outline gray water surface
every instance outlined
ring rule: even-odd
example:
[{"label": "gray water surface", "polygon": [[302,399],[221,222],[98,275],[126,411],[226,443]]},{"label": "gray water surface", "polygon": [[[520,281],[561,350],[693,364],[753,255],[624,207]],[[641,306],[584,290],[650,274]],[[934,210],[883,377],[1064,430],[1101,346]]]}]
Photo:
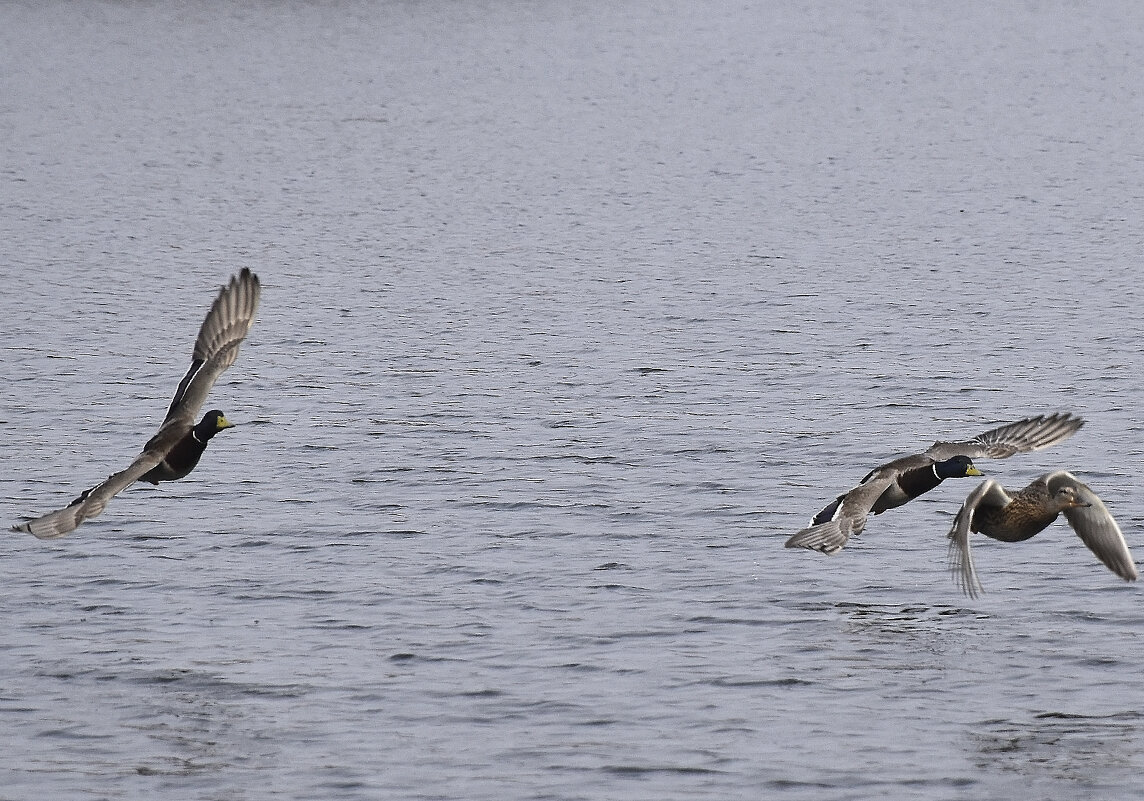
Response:
[{"label": "gray water surface", "polygon": [[216,288],[243,265],[263,277],[260,320],[209,401],[241,425],[214,440],[200,467],[181,483],[132,487],[69,538],[49,543],[10,533],[0,583],[0,799],[55,799],[1137,799],[1144,790],[1144,621],[1138,591],[1104,569],[1062,522],[1022,545],[976,544],[984,597],[967,601],[947,575],[944,533],[973,481],[951,481],[909,506],[871,520],[867,532],[835,558],[781,547],[814,512],[882,460],[1035,413],[1072,410],[1089,423],[1063,446],[981,467],[1015,489],[1049,468],[1077,471],[1109,504],[1138,557],[1144,552],[1141,254],[1144,250],[1144,12],[1133,3],[927,4],[489,3],[11,3],[0,5],[0,299],[2,503],[6,521],[49,511],[128,463],[160,422]]}]

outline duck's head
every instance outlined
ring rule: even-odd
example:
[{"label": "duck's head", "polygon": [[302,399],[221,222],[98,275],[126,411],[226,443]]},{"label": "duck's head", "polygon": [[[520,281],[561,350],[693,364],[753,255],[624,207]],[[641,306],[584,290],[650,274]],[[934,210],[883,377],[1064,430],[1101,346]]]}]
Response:
[{"label": "duck's head", "polygon": [[1054,493],[1053,500],[1057,505],[1059,510],[1082,507],[1090,507],[1092,504],[1081,497],[1076,487],[1066,485],[1061,487]]},{"label": "duck's head", "polygon": [[236,426],[227,420],[223,412],[219,410],[211,410],[205,414],[200,423],[195,426],[193,430],[197,439],[204,443],[220,431]]},{"label": "duck's head", "polygon": [[985,475],[980,470],[976,468],[969,457],[959,455],[935,464],[934,468],[938,476],[942,479],[978,476]]}]

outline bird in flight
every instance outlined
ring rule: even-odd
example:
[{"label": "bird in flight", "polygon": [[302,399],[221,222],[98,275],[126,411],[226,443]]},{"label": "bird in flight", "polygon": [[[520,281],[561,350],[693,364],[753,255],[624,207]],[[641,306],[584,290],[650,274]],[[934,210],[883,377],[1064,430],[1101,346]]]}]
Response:
[{"label": "bird in flight", "polygon": [[936,487],[945,479],[984,475],[973,463],[973,458],[1006,458],[1012,455],[1042,449],[1067,439],[1083,425],[1084,420],[1067,413],[1031,417],[987,431],[968,440],[957,442],[937,442],[923,453],[902,457],[882,465],[869,472],[856,487],[839,496],[815,516],[809,525],[787,540],[786,547],[802,547],[828,554],[835,554],[844,547],[850,536],[860,534],[870,513],[878,514],[905,504]]},{"label": "bird in flight", "polygon": [[194,469],[211,439],[221,431],[234,426],[219,409],[208,411],[198,424],[194,422],[216,380],[237,358],[240,346],[253,323],[260,297],[261,287],[258,276],[244,267],[219,293],[200,328],[194,347],[191,365],[181,381],[159,430],[145,445],[142,451],[127,468],[112,475],[102,483],[84,492],[64,508],[14,526],[13,530],[27,532],[41,539],[58,538],[72,531],[83,522],[100,514],[113,497],[136,481],[154,483],[182,479]]},{"label": "bird in flight", "polygon": [[955,518],[950,533],[950,566],[959,585],[969,597],[974,598],[983,591],[974,567],[969,540],[971,532],[979,532],[1002,542],[1019,542],[1029,539],[1049,526],[1063,512],[1069,524],[1084,543],[1108,568],[1126,581],[1136,581],[1138,573],[1122,532],[1106,506],[1091,488],[1069,472],[1061,470],[1040,476],[1025,488],[1013,494],[1005,490],[999,482],[987,479],[969,494]]}]

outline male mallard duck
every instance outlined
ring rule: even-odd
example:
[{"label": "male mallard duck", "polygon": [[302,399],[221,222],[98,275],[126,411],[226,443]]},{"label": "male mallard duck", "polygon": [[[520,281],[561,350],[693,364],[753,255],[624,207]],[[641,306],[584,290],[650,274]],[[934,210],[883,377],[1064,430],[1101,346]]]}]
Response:
[{"label": "male mallard duck", "polygon": [[252,325],[260,296],[259,278],[245,267],[219,293],[201,327],[195,343],[191,366],[180,383],[160,429],[145,445],[139,456],[124,470],[114,474],[101,484],[86,491],[64,508],[14,527],[13,530],[28,532],[41,539],[57,538],[73,530],[84,521],[99,515],[114,496],[137,480],[153,483],[182,479],[194,469],[211,438],[220,431],[233,426],[220,410],[209,411],[196,426],[194,420],[218,377],[237,359],[240,345]]},{"label": "male mallard duck", "polygon": [[995,480],[987,480],[970,493],[957,514],[949,534],[951,568],[964,593],[974,598],[983,591],[975,571],[969,543],[970,532],[979,532],[1003,542],[1017,542],[1029,539],[1050,525],[1062,511],[1070,525],[1090,550],[1111,570],[1126,581],[1135,581],[1138,574],[1121,530],[1102,501],[1089,487],[1067,471],[1056,471],[1041,476],[1012,496]]},{"label": "male mallard duck", "polygon": [[1067,413],[1031,417],[987,431],[969,440],[960,442],[936,442],[924,453],[903,457],[877,467],[863,478],[859,485],[839,496],[815,516],[808,527],[795,534],[785,543],[786,547],[803,547],[833,555],[842,549],[852,534],[860,534],[871,511],[875,514],[903,505],[938,486],[944,479],[984,475],[973,465],[972,458],[1005,458],[1015,454],[1042,449],[1067,439],[1083,425],[1084,420]]}]

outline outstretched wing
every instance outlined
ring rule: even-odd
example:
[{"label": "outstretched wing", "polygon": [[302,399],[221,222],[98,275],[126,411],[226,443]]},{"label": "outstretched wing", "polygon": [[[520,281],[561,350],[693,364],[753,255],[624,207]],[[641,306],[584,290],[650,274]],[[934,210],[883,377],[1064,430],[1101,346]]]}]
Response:
[{"label": "outstretched wing", "polygon": [[139,455],[128,468],[112,475],[104,482],[87,491],[66,507],[25,523],[13,526],[13,530],[30,533],[40,539],[54,539],[71,532],[86,520],[98,516],[113,497],[161,462],[165,452],[150,448]]},{"label": "outstretched wing", "polygon": [[200,329],[195,343],[191,365],[178,387],[165,419],[181,418],[189,424],[193,423],[218,377],[237,359],[239,347],[249,331],[256,313],[261,289],[258,277],[247,268],[243,268],[218,294]]},{"label": "outstretched wing", "polygon": [[983,504],[1002,507],[1008,504],[1011,498],[997,481],[990,479],[983,482],[969,494],[958,512],[948,535],[950,541],[948,554],[950,569],[960,589],[971,598],[977,598],[983,590],[975,570],[970,544],[973,518],[978,508]]},{"label": "outstretched wing", "polygon": [[1051,492],[1056,492],[1063,486],[1072,486],[1080,499],[1090,505],[1063,510],[1070,525],[1085,544],[1098,558],[1102,563],[1119,576],[1128,581],[1136,580],[1138,575],[1133,559],[1120,528],[1103,502],[1089,487],[1067,471],[1058,471],[1042,477]]},{"label": "outstretched wing", "polygon": [[967,441],[959,442],[936,442],[925,453],[938,461],[943,461],[959,455],[971,458],[1005,458],[1016,454],[1038,450],[1059,443],[1072,436],[1084,423],[1083,419],[1068,413],[1056,413],[1049,415],[1040,415],[1028,418],[987,431]]},{"label": "outstretched wing", "polygon": [[[851,534],[859,534],[864,528],[866,519],[878,498],[890,487],[897,475],[897,470],[885,469],[871,474],[859,485],[848,492],[833,504],[835,512],[830,520],[812,525],[798,532],[786,541],[785,548],[802,547],[832,555],[843,549]],[[819,519],[831,507],[829,506],[814,519]]]}]

